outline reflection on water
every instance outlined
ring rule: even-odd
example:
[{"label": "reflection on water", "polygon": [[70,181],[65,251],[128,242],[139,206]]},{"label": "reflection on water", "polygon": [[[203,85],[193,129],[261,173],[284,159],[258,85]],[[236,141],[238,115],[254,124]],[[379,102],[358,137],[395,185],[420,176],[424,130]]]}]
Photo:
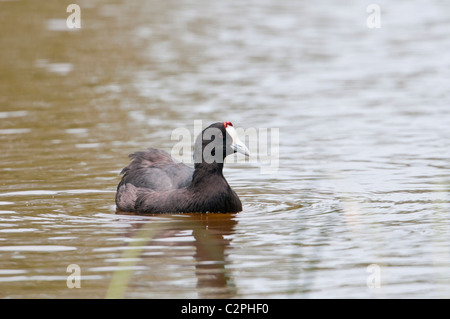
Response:
[{"label": "reflection on water", "polygon": [[[179,283],[175,286],[167,283],[162,275],[166,271],[170,272],[169,265],[179,262],[183,262],[183,268],[195,268],[194,274],[197,280],[196,289],[199,298],[226,298],[233,297],[236,293],[229,272],[225,267],[229,263],[226,252],[231,241],[230,237],[233,233],[233,229],[236,224],[235,214],[188,214],[184,215],[171,215],[155,216],[148,222],[144,224],[138,224],[137,229],[133,228],[130,237],[130,244],[121,256],[119,267],[112,279],[107,295],[108,298],[120,298],[125,296],[125,290],[129,291],[132,296],[138,296],[143,290],[143,296],[148,296],[148,290],[157,285],[158,289],[156,296],[161,297],[166,293],[169,298],[172,290],[183,290],[183,286]],[[145,265],[143,269],[159,275],[147,282],[148,286],[142,283],[142,276],[138,277],[141,284],[133,282],[131,275],[140,265]],[[123,270],[130,270],[124,274]],[[193,293],[186,289],[186,293]]]},{"label": "reflection on water", "polygon": [[[366,4],[348,0],[345,6],[327,1],[251,1],[185,1],[181,2],[80,0],[82,29],[69,31],[64,27],[69,1],[0,0],[0,298],[81,298],[128,297],[149,298],[250,297],[291,298],[322,297],[449,297],[450,289],[448,270],[450,263],[450,185],[450,116],[448,86],[450,71],[448,5],[440,1],[377,1],[381,9],[381,29],[366,28]],[[232,215],[182,215],[140,216],[115,214],[114,196],[121,169],[128,164],[128,154],[150,146],[171,151],[171,133],[177,128],[193,129],[195,119],[203,122],[232,121],[237,128],[279,128],[280,142],[279,169],[273,174],[261,174],[258,164],[228,161],[224,174],[243,202],[244,212]],[[72,263],[81,267],[81,288],[67,288],[68,268]],[[370,286],[379,279],[380,288]]]}]

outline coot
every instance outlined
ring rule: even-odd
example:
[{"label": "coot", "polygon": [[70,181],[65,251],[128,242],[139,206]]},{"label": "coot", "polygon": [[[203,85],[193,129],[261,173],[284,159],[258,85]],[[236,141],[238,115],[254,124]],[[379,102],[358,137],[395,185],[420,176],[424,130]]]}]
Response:
[{"label": "coot", "polygon": [[182,163],[174,162],[167,152],[152,148],[129,155],[132,160],[130,164],[122,170],[123,177],[117,188],[116,199],[117,210],[123,212],[149,213],[212,212],[229,213],[242,211],[242,205],[238,196],[231,188],[222,174],[225,157],[236,152],[249,156],[249,150],[239,139],[233,125],[228,122],[210,124],[198,137],[194,145],[194,169]]}]

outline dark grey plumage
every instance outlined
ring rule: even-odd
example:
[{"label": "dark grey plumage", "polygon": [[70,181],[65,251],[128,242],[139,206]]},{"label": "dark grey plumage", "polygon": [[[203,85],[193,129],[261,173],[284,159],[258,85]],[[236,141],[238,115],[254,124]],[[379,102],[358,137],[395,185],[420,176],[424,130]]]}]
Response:
[{"label": "dark grey plumage", "polygon": [[[131,163],[122,170],[123,177],[117,188],[116,199],[117,210],[124,212],[152,213],[203,212],[237,212],[242,210],[242,205],[238,196],[231,188],[223,176],[223,161],[226,156],[235,152],[231,147],[231,139],[227,133],[225,123],[214,123],[209,128],[218,129],[220,138],[212,136],[204,137],[203,133],[196,141],[194,151],[197,155],[194,169],[182,163],[175,163],[167,152],[151,148],[130,155]],[[220,160],[210,162],[210,158],[199,157],[197,153],[202,152],[207,147],[214,150],[212,154]],[[216,156],[214,152],[218,149],[223,151]]]},{"label": "dark grey plumage", "polygon": [[130,183],[137,187],[142,187],[151,189],[158,191],[181,188],[189,185],[192,179],[194,169],[182,163],[175,163],[167,152],[153,148],[149,148],[148,150],[136,152],[128,156],[132,159],[130,164],[121,171],[123,178],[119,185]]}]

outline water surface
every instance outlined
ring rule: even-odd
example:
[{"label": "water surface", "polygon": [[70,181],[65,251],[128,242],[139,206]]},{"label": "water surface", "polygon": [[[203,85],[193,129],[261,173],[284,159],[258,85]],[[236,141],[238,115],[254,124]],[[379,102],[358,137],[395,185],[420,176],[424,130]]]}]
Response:
[{"label": "water surface", "polygon": [[[0,1],[0,260],[0,297],[7,298],[241,298],[384,298],[450,297],[450,234],[450,138],[449,56],[450,6],[442,1],[378,1],[382,11],[380,30],[366,27],[366,5],[354,0],[343,4],[326,1],[224,1],[77,1],[82,10],[82,29],[69,31],[65,25],[67,1]],[[279,168],[271,174],[263,174],[256,149],[258,163],[228,160],[224,174],[243,202],[244,211],[236,214],[137,216],[115,214],[114,196],[121,169],[128,164],[127,154],[151,146],[170,151],[176,142],[170,136],[179,127],[194,130],[194,120],[201,120],[205,126],[214,121],[232,121],[236,127],[280,129]],[[78,265],[81,272],[81,288],[68,288],[68,265]]]}]

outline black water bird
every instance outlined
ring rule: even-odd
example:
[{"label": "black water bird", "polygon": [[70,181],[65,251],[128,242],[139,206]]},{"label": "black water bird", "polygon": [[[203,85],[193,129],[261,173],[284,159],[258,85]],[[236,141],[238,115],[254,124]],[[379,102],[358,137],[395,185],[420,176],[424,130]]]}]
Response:
[{"label": "black water bird", "polygon": [[183,213],[198,212],[202,213],[211,212],[229,213],[242,211],[242,205],[238,196],[231,188],[223,175],[224,157],[237,152],[250,156],[249,150],[239,139],[236,131],[230,122],[210,124],[197,138],[194,147],[194,169],[182,163],[175,162],[167,152],[153,148],[147,150],[134,153],[129,156],[132,160],[130,164],[122,170],[122,178],[117,188],[116,199],[117,211],[122,212],[149,213]]}]

